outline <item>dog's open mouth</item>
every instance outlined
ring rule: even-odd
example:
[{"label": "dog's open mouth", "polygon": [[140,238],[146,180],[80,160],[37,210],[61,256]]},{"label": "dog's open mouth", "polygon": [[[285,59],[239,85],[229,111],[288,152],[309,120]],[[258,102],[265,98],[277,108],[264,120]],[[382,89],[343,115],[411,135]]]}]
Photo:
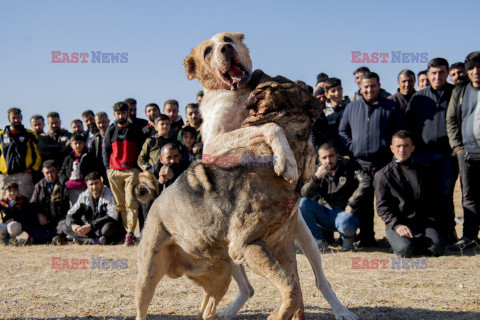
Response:
[{"label": "dog's open mouth", "polygon": [[248,81],[249,77],[249,72],[245,69],[243,65],[237,61],[232,60],[230,67],[227,71],[223,74],[222,75],[226,81],[230,84],[231,90],[235,90],[238,89],[239,85],[244,83],[244,82]]}]

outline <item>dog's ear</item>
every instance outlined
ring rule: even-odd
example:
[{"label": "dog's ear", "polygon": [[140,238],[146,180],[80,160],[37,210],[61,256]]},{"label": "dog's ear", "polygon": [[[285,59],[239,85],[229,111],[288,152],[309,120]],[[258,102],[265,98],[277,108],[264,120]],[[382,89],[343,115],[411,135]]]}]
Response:
[{"label": "dog's ear", "polygon": [[194,57],[191,55],[190,55],[186,57],[184,61],[184,66],[187,77],[190,80],[192,80],[196,78],[196,63]]},{"label": "dog's ear", "polygon": [[245,37],[246,36],[242,33],[235,33],[234,31],[233,35],[239,39],[239,40],[243,42],[243,41]]}]

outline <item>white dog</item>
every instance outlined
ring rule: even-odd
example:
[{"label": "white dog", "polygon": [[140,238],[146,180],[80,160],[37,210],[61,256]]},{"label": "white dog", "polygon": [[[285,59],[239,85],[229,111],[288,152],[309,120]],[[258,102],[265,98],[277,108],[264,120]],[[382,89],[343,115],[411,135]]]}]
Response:
[{"label": "white dog", "polygon": [[[226,32],[218,34],[194,48],[184,62],[188,79],[198,79],[204,90],[204,95],[201,105],[201,113],[203,118],[202,135],[204,146],[203,153],[206,158],[216,156],[234,148],[250,146],[261,142],[265,142],[270,145],[276,158],[275,172],[295,184],[299,177],[295,158],[286,138],[282,128],[272,123],[257,127],[240,128],[242,123],[248,115],[248,111],[243,108],[244,103],[251,91],[260,83],[273,79],[259,71],[252,72],[252,64],[248,50],[243,41],[244,35],[239,33]],[[311,264],[315,275],[316,285],[330,305],[337,319],[348,320],[358,319],[358,317],[349,311],[337,298],[325,277],[322,269],[320,252],[311,233],[299,212],[295,233],[295,238]],[[232,265],[232,275],[239,287],[239,293],[233,303],[224,310],[218,314],[226,318],[230,318],[236,315],[239,310],[254,293],[243,267]],[[309,178],[313,174],[313,162]],[[312,154],[312,162],[316,155]]]}]

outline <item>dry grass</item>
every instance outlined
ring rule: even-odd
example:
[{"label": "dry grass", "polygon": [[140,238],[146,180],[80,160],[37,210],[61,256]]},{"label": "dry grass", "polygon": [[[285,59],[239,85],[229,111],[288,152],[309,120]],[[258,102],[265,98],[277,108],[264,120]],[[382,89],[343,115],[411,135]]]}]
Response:
[{"label": "dry grass", "polygon": [[[0,278],[0,318],[11,319],[131,319],[135,316],[134,285],[136,274],[136,248],[117,246],[81,246],[69,245],[60,247],[51,246],[1,247]],[[351,253],[330,253],[323,256],[325,273],[340,300],[362,319],[480,319],[480,253],[472,252],[465,256],[453,255],[428,259],[428,269],[408,270],[390,269],[391,262],[386,269],[352,269],[352,257],[370,259],[391,259],[392,255],[383,249],[372,251],[359,251]],[[160,284],[149,310],[149,319],[195,319],[201,300],[201,291],[185,278],[173,280],[166,277]],[[249,276],[256,291],[255,295],[240,312],[238,319],[265,319],[279,302],[278,292],[269,282],[249,272]],[[314,278],[307,260],[302,254],[297,254],[307,319],[335,319],[328,305],[314,285]],[[87,269],[58,270],[52,268],[52,257],[87,259],[98,257],[109,259],[128,259],[128,269],[113,269],[105,270],[91,269],[91,260]],[[224,307],[234,299],[237,289],[233,283],[219,308]],[[376,221],[377,237],[381,238],[384,234],[382,223]]]}]

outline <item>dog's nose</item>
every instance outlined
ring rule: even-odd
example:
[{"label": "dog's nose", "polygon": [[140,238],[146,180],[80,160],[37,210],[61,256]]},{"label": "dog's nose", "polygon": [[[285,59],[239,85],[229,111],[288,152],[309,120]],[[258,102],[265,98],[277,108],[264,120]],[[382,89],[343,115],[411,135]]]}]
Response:
[{"label": "dog's nose", "polygon": [[231,53],[233,49],[233,46],[229,43],[225,44],[221,49],[221,53],[226,54]]}]

